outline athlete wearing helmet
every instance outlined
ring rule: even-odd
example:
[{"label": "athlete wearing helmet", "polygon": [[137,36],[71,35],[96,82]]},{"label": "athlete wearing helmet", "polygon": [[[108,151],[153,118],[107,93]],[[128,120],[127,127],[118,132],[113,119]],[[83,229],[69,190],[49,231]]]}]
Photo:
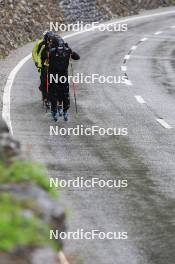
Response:
[{"label": "athlete wearing helmet", "polygon": [[47,108],[49,108],[47,92],[46,86],[47,86],[46,80],[47,82],[47,75],[46,77],[47,71],[47,66],[48,68],[47,62],[42,60],[41,55],[43,52],[49,50],[49,48],[52,42],[52,38],[54,37],[54,33],[51,31],[45,31],[43,34],[43,38],[39,40],[36,42],[32,51],[32,56],[36,66],[37,67],[39,72],[40,72],[40,77],[41,83],[39,88],[42,93],[42,97],[44,102],[45,102]]},{"label": "athlete wearing helmet", "polygon": [[45,31],[43,34],[43,38],[38,40],[35,44],[32,51],[32,56],[35,63],[38,68],[38,56],[41,49],[44,45],[48,45],[46,44],[48,43],[50,38],[54,35],[54,33],[50,31]]},{"label": "athlete wearing helmet", "polygon": [[[55,36],[52,40],[52,45],[49,52],[49,66],[48,70],[49,76],[50,78],[51,75],[55,77],[58,76],[58,82],[51,82],[49,77],[49,99],[51,103],[51,111],[54,121],[57,121],[58,118],[57,113],[60,116],[62,106],[60,105],[63,105],[63,116],[65,121],[68,121],[68,110],[70,106],[69,91],[68,71],[69,63],[70,59],[76,60],[80,60],[80,56],[75,52],[73,52],[71,48],[64,41],[61,37],[57,36]],[[64,80],[66,81],[62,83],[61,79]]]}]

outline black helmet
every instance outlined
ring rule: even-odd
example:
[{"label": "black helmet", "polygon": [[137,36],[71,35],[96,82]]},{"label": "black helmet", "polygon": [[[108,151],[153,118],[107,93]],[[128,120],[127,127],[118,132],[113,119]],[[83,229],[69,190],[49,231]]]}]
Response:
[{"label": "black helmet", "polygon": [[54,33],[51,31],[45,31],[43,34],[43,38],[45,42],[46,40],[46,42],[51,40],[54,36]]},{"label": "black helmet", "polygon": [[52,38],[52,41],[53,47],[64,47],[64,43],[65,45],[64,41],[60,36],[56,35]]}]

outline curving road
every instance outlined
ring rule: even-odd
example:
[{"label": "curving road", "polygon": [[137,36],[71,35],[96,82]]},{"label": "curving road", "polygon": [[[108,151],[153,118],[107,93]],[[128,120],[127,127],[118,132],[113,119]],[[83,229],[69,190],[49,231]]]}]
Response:
[{"label": "curving road", "polygon": [[[33,159],[46,164],[50,177],[58,177],[62,179],[74,179],[79,176],[88,179],[92,177],[99,177],[103,179],[127,179],[129,184],[128,188],[123,190],[105,189],[76,190],[71,189],[61,190],[62,201],[68,209],[68,231],[75,231],[78,227],[87,230],[98,229],[105,232],[114,231],[128,231],[128,240],[110,241],[89,240],[65,241],[65,251],[71,263],[82,264],[175,264],[175,209],[174,205],[175,199],[175,100],[174,78],[175,70],[175,52],[174,48],[175,40],[175,12],[159,16],[142,17],[128,21],[129,31],[124,33],[110,32],[101,33],[97,31],[78,35],[68,40],[70,44],[81,56],[81,61],[74,64],[75,72],[81,72],[85,74],[98,73],[105,75],[116,75],[127,74],[130,81],[125,85],[120,84],[108,85],[104,84],[78,85],[78,102],[79,114],[75,116],[73,101],[70,112],[70,121],[66,125],[62,120],[57,124],[61,127],[75,127],[78,123],[86,126],[97,125],[103,127],[128,127],[128,137],[102,137],[98,136],[90,137],[82,136],[78,137],[72,136],[49,136],[49,126],[54,125],[48,113],[44,113],[41,106],[40,95],[37,90],[38,82],[38,75],[31,59],[26,63],[17,75],[13,84],[11,96],[11,116],[14,135],[21,140],[25,149],[32,145],[31,155]],[[163,12],[159,10],[151,13]],[[167,10],[173,11],[173,8]]]}]

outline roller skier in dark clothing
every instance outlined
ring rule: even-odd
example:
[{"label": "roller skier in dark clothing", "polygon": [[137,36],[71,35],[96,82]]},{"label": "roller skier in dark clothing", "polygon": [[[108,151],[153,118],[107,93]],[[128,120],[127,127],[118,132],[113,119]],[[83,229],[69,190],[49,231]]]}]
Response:
[{"label": "roller skier in dark clothing", "polygon": [[70,59],[77,60],[81,59],[80,58],[80,57],[77,53],[72,51],[68,44],[63,41],[63,39],[57,36],[52,39],[52,45],[48,54],[49,58],[48,57],[49,65],[48,69],[49,77],[49,99],[51,103],[51,111],[54,121],[57,121],[58,118],[57,115],[61,116],[62,114],[62,109],[63,111],[63,116],[65,121],[69,120],[68,119],[68,110],[70,106],[69,89],[68,71],[69,63]]}]

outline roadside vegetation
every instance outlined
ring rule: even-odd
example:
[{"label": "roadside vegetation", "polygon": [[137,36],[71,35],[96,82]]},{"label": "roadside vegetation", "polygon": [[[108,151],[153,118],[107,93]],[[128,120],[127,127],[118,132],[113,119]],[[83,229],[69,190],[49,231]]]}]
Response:
[{"label": "roadside vegetation", "polygon": [[21,185],[21,189],[25,183],[26,184],[32,187],[33,184],[38,186],[47,193],[54,200],[57,196],[57,191],[50,189],[49,185],[49,181],[42,167],[31,162],[25,161],[16,161],[9,165],[4,163],[0,162],[0,210],[1,214],[0,219],[0,251],[7,251],[12,250],[18,247],[25,247],[50,246],[54,249],[58,250],[59,248],[58,243],[49,240],[49,230],[52,228],[42,220],[40,213],[40,209],[32,197],[26,199],[19,197],[10,191],[6,192],[6,188],[8,185],[8,190],[12,188],[16,185]]}]

